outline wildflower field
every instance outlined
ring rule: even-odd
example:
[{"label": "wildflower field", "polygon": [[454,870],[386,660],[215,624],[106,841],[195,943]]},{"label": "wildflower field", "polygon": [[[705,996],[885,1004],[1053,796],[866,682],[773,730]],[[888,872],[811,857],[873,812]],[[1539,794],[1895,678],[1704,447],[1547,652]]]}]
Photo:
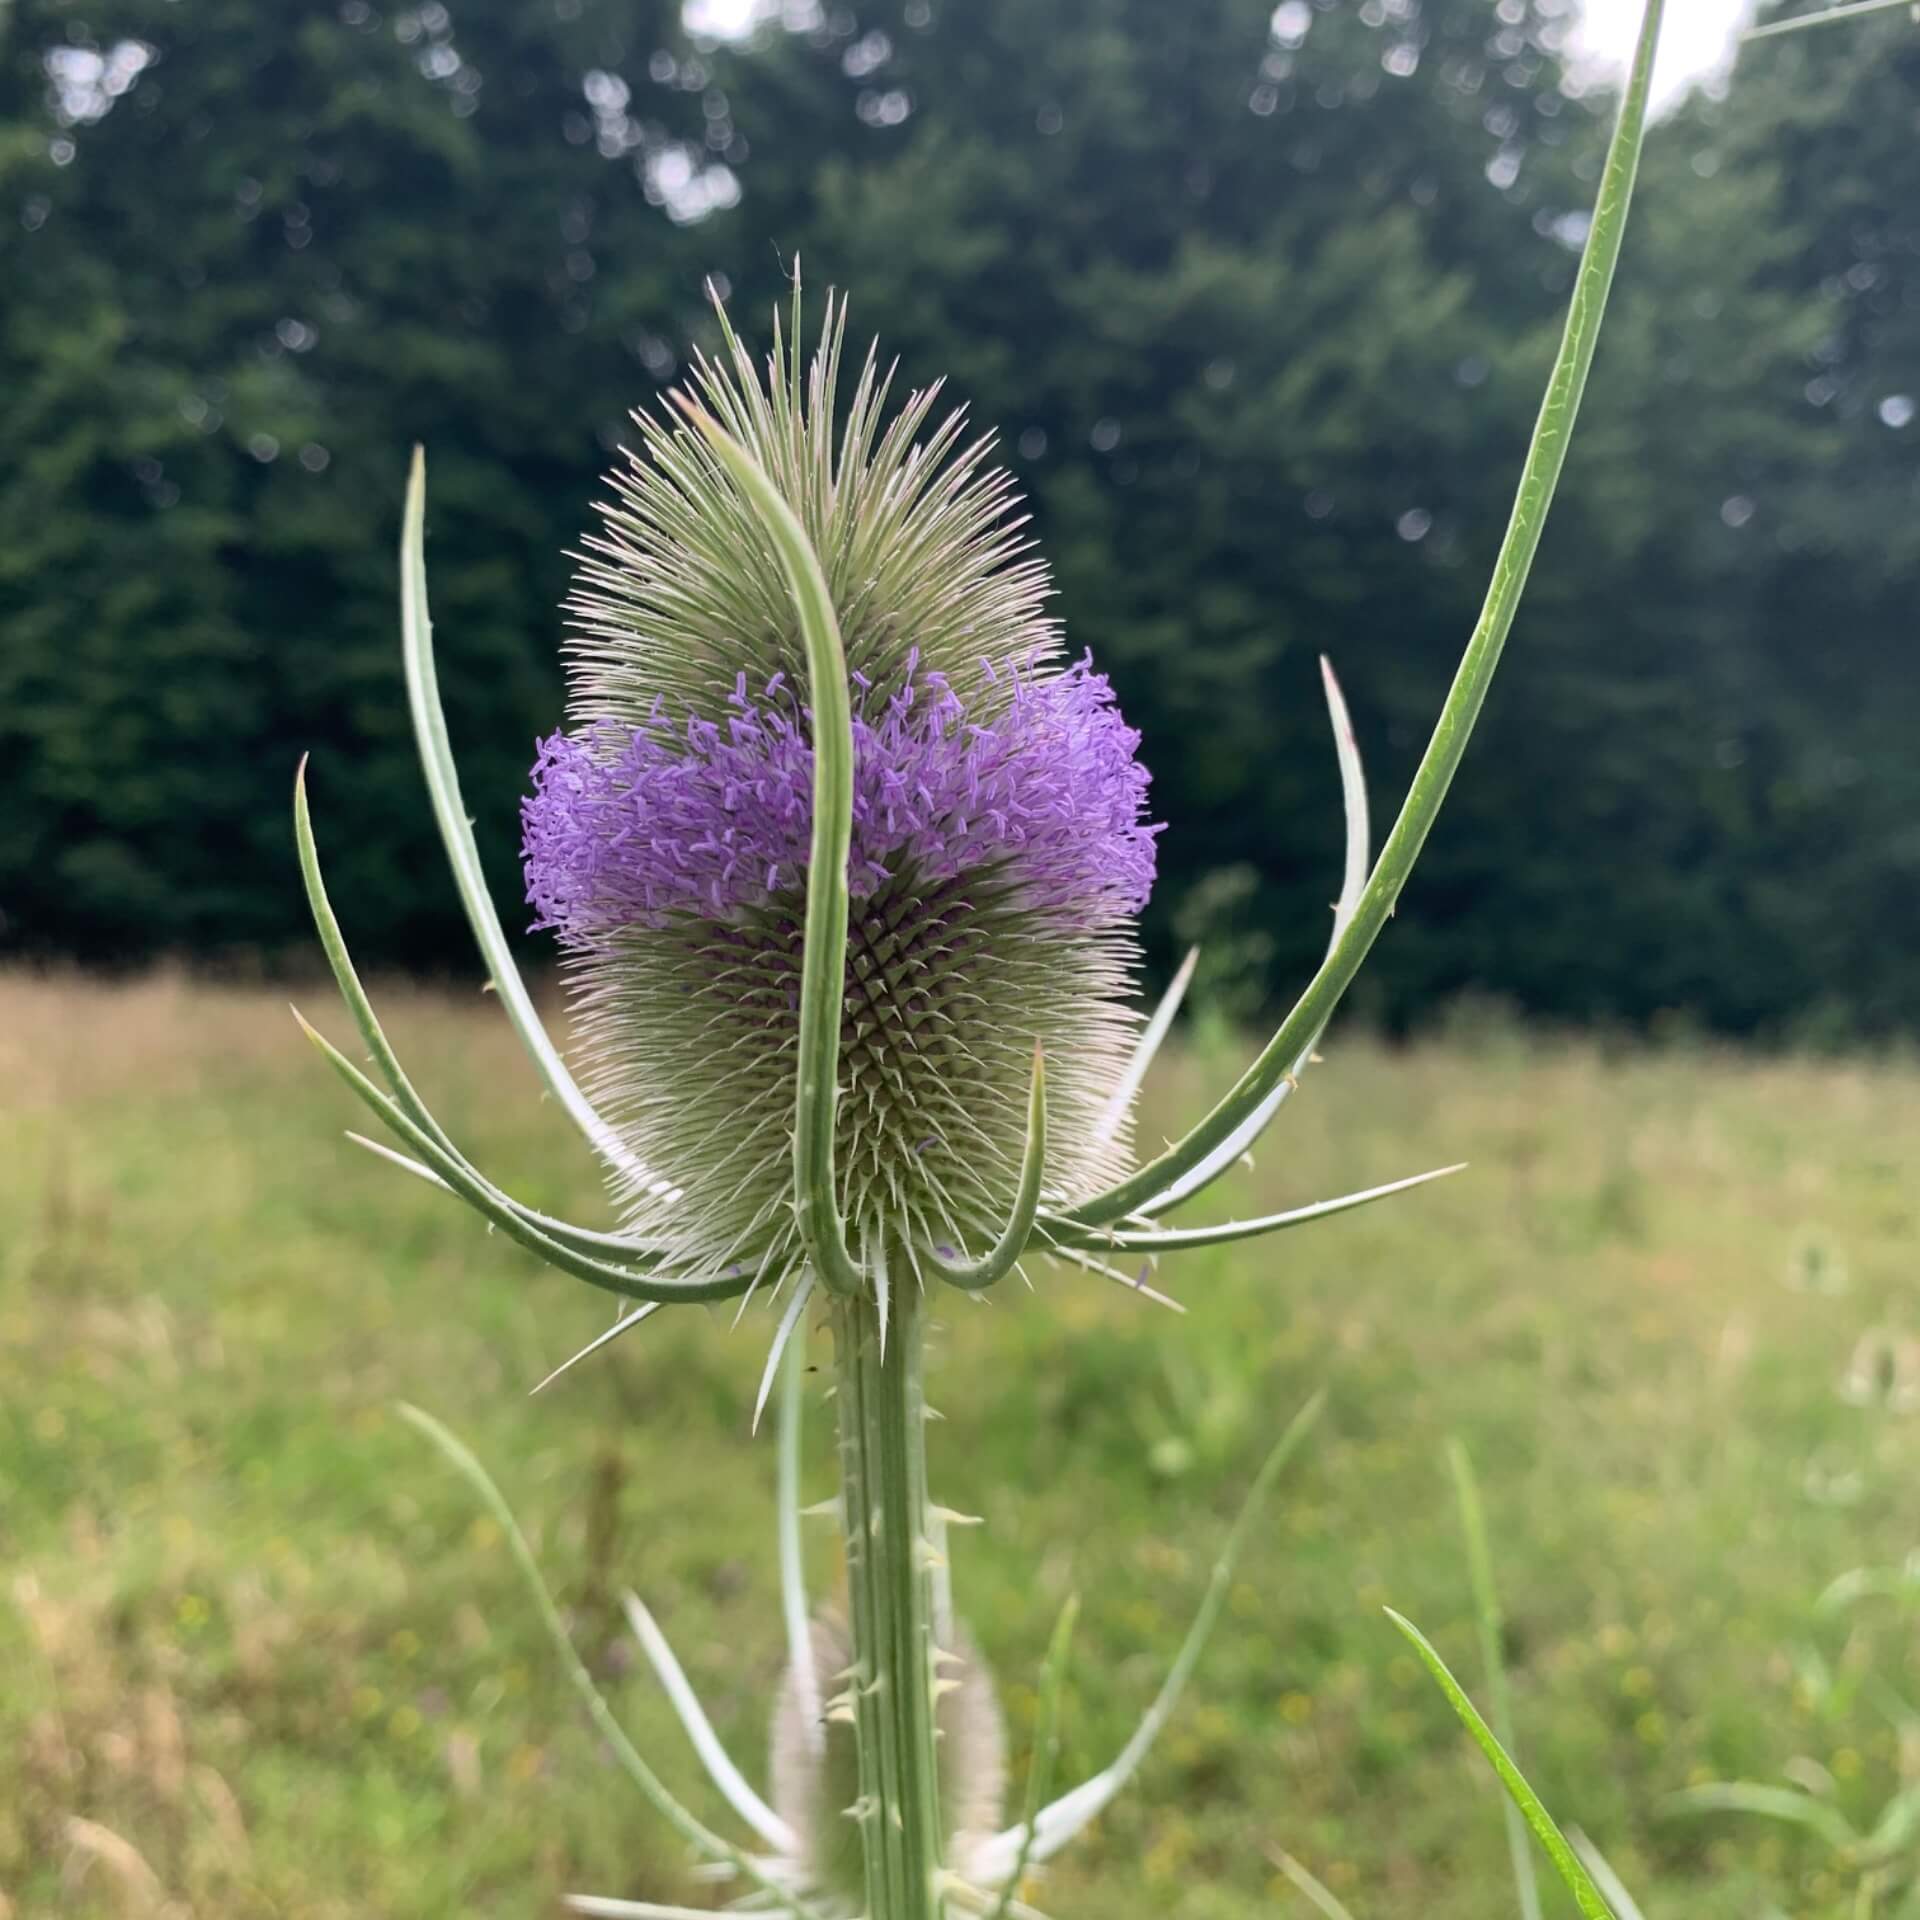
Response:
[{"label": "wildflower field", "polygon": [[[1330,1410],[1279,1490],[1190,1694],[1147,1770],[1038,1896],[1057,1920],[1149,1911],[1194,1920],[1310,1911],[1276,1862],[1294,1855],[1363,1919],[1472,1920],[1511,1909],[1498,1789],[1381,1609],[1405,1611],[1483,1691],[1444,1442],[1471,1448],[1494,1535],[1522,1759],[1553,1808],[1595,1838],[1652,1920],[1851,1913],[1846,1863],[1801,1829],[1671,1812],[1667,1797],[1703,1780],[1800,1780],[1862,1829],[1919,1769],[1920,1642],[1894,1601],[1820,1614],[1821,1592],[1852,1568],[1896,1567],[1920,1538],[1916,1501],[1920,1064],[1746,1057],[1689,1043],[1611,1050],[1478,1021],[1402,1050],[1338,1029],[1302,1095],[1204,1212],[1265,1211],[1465,1159],[1461,1177],[1272,1241],[1183,1255],[1164,1275],[1184,1317],[1064,1267],[976,1303],[947,1294],[931,1374],[936,1493],[986,1524],[955,1536],[957,1599],[998,1673],[1020,1767],[1046,1638],[1067,1592],[1083,1597],[1062,1778],[1104,1765],[1154,1691],[1251,1472],[1288,1417],[1323,1384]],[[553,1913],[570,1887],[701,1905],[716,1898],[614,1771],[561,1680],[496,1530],[393,1407],[404,1398],[447,1420],[494,1469],[641,1748],[716,1822],[725,1821],[619,1619],[630,1585],[658,1614],[733,1751],[758,1776],[779,1662],[770,1438],[747,1429],[771,1325],[760,1308],[665,1315],[529,1400],[526,1389],[607,1323],[606,1305],[339,1138],[356,1119],[270,992],[150,980],[113,987],[10,976],[0,994],[0,1914],[413,1919]],[[592,1210],[596,1179],[491,1005],[471,992],[376,992],[422,1089],[487,1165],[544,1209]],[[1226,1063],[1186,1049],[1156,1070],[1145,1113],[1154,1134],[1191,1118]],[[808,1494],[832,1490],[827,1410],[809,1405]],[[816,1593],[836,1579],[830,1527],[809,1542]],[[302,1004],[346,1037],[319,987]]]}]

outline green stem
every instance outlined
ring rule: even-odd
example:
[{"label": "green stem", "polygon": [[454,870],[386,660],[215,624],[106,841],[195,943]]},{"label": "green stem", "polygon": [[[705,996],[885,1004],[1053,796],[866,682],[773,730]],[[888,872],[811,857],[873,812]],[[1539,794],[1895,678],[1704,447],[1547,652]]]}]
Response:
[{"label": "green stem", "polygon": [[1651,74],[1665,0],[1645,0],[1640,34],[1604,169],[1560,345],[1528,450],[1508,527],[1497,557],[1483,608],[1401,811],[1344,931],[1271,1041],[1224,1099],[1186,1137],[1124,1181],[1069,1210],[1063,1217],[1076,1224],[1102,1225],[1136,1212],[1209,1157],[1302,1064],[1392,913],[1456,773],[1513,623],[1558,482],[1601,330],[1601,324],[1624,235],[1646,124]]},{"label": "green stem", "polygon": [[910,1278],[895,1285],[885,1342],[875,1302],[860,1296],[838,1299],[833,1306],[844,1533],[852,1613],[853,1670],[847,1682],[858,1748],[860,1799],[868,1920],[938,1920],[942,1843],[935,1732],[936,1675],[924,1435],[926,1415],[922,1384],[925,1308],[918,1286]]}]

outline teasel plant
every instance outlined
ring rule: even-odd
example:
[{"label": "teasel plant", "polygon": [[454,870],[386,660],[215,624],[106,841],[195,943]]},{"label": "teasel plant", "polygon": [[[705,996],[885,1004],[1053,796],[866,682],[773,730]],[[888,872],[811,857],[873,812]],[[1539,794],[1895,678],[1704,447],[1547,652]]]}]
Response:
[{"label": "teasel plant", "polygon": [[[1325,960],[1253,1063],[1185,1136],[1133,1165],[1130,1112],[1192,970],[1184,967],[1151,1020],[1135,1020],[1133,920],[1153,883],[1157,827],[1147,819],[1147,776],[1106,678],[1067,651],[1008,479],[932,387],[890,409],[891,380],[871,350],[843,396],[847,306],[832,301],[809,357],[798,292],[762,366],[718,309],[723,345],[639,432],[570,597],[568,726],[541,745],[521,819],[528,902],[562,947],[578,1076],[541,1021],[485,884],[438,697],[424,573],[425,466],[415,453],[400,550],[407,692],[440,833],[493,986],[553,1097],[603,1163],[620,1223],[609,1231],[541,1213],[481,1171],[418,1095],[371,1008],[324,885],[302,769],[294,794],[297,851],[320,938],[373,1070],[305,1030],[394,1141],[361,1143],[458,1199],[546,1263],[620,1298],[619,1317],[556,1375],[675,1304],[762,1307],[774,1327],[753,1421],[783,1375],[779,1523],[789,1661],[774,1720],[772,1803],[727,1758],[652,1617],[635,1601],[630,1622],[710,1773],[754,1838],[735,1844],[688,1813],[627,1739],[573,1648],[496,1488],[451,1433],[416,1415],[499,1515],[591,1713],[633,1780],[745,1908],[820,1920],[1024,1919],[1027,1875],[1080,1831],[1136,1772],[1196,1663],[1259,1505],[1318,1410],[1310,1402],[1260,1469],[1166,1683],[1114,1764],[1055,1800],[1048,1797],[1070,1617],[1055,1635],[1041,1689],[1041,1725],[1020,1816],[1005,1821],[1003,1732],[984,1665],[952,1617],[947,1512],[930,1496],[923,1364],[930,1318],[947,1303],[1065,1267],[1167,1307],[1157,1263],[1184,1250],[1264,1237],[1417,1187],[1431,1172],[1262,1218],[1198,1227],[1168,1221],[1251,1151],[1300,1082],[1330,1017],[1389,919],[1459,765],[1514,618],[1564,461],[1621,247],[1644,128],[1662,0],[1648,0],[1558,350],[1482,612],[1397,820],[1374,857],[1359,756],[1334,675],[1323,672],[1346,811],[1344,875]],[[805,1340],[819,1322],[831,1335],[846,1610],[810,1616],[800,1575],[797,1438]],[[580,1895],[580,1912],[670,1918],[684,1908]]]}]

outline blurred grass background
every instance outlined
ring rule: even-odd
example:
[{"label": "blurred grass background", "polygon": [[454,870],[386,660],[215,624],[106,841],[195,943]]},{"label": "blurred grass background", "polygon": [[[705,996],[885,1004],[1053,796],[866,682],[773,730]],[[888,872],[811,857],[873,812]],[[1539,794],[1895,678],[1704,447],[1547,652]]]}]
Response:
[{"label": "blurred grass background", "polygon": [[[1194,1920],[1306,1911],[1270,1859],[1287,1848],[1366,1916],[1477,1917],[1510,1904],[1496,1790],[1379,1608],[1407,1611],[1478,1686],[1467,1583],[1442,1448],[1450,1434],[1472,1447],[1495,1535],[1524,1760],[1552,1806],[1593,1833],[1654,1920],[1844,1913],[1848,1890],[1788,1832],[1660,1816],[1663,1794],[1708,1777],[1773,1778],[1797,1758],[1827,1769],[1842,1806],[1865,1819],[1916,1760],[1886,1715],[1804,1683],[1814,1596],[1849,1566],[1899,1560],[1912,1544],[1920,1064],[1562,1041],[1466,1017],[1407,1049],[1344,1033],[1221,1208],[1294,1204],[1464,1157],[1466,1176],[1281,1240],[1168,1261],[1180,1318],[1068,1270],[1036,1269],[1037,1292],[948,1306],[934,1376],[938,1493],[988,1522],[958,1545],[959,1600],[999,1673],[1019,1763],[1047,1630],[1069,1588],[1084,1598],[1065,1765],[1075,1777],[1108,1759],[1157,1685],[1248,1477],[1278,1427],[1323,1382],[1331,1411],[1270,1510],[1192,1693],[1138,1785],[1050,1875],[1039,1898],[1061,1920],[1142,1910]],[[519,1916],[552,1912],[568,1888],[701,1903],[711,1897],[584,1727],[491,1524],[392,1407],[404,1397],[447,1419],[495,1470],[622,1715],[667,1775],[722,1820],[616,1616],[627,1583],[655,1608],[730,1745],[756,1776],[781,1648],[771,1536],[773,1445],[746,1425],[772,1323],[689,1310],[661,1317],[532,1401],[525,1389],[606,1324],[606,1303],[486,1236],[460,1209],[347,1146],[348,1098],[301,1043],[276,995],[157,976],[119,985],[0,974],[0,1910],[15,1916]],[[543,1208],[594,1209],[595,1175],[480,996],[395,986],[377,997],[423,1091],[485,1165]],[[1190,1043],[1149,1088],[1147,1130],[1171,1130],[1233,1064],[1224,1045]],[[1824,1651],[1900,1687],[1920,1678],[1920,1645],[1900,1625]],[[830,1491],[825,1409],[811,1406],[809,1493]],[[838,1579],[825,1530],[810,1543],[816,1593]],[[346,1034],[318,988],[307,1010]]]}]

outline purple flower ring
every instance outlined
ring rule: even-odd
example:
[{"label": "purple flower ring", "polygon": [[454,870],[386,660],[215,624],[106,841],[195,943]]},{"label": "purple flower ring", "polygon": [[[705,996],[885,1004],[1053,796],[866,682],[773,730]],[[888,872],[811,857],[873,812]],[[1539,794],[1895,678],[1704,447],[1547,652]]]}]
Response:
[{"label": "purple flower ring", "polygon": [[[1062,929],[1113,926],[1140,910],[1152,889],[1157,828],[1142,821],[1149,775],[1135,756],[1140,736],[1121,717],[1108,681],[1085,657],[1064,671],[982,668],[987,684],[1012,688],[989,723],[976,723],[944,674],[924,670],[913,652],[903,685],[854,721],[856,768],[849,892],[859,902],[905,871],[926,883],[992,871],[1016,888],[1029,910]],[[626,926],[663,927],[678,913],[725,920],[802,885],[810,842],[813,759],[805,714],[783,674],[769,678],[755,701],[741,672],[723,723],[691,716],[675,729],[660,699],[646,727],[624,730],[609,722],[544,741],[522,812],[528,894],[539,925],[576,944]]]}]

